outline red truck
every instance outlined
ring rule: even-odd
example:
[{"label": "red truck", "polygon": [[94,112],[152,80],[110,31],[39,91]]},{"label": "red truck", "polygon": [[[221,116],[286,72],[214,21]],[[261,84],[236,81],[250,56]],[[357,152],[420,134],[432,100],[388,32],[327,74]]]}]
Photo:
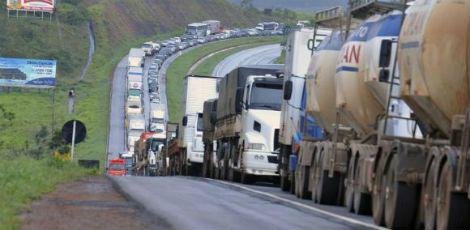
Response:
[{"label": "red truck", "polygon": [[125,163],[124,159],[118,158],[114,159],[109,160],[109,163],[107,173],[110,176],[125,176],[126,174],[126,170]]}]

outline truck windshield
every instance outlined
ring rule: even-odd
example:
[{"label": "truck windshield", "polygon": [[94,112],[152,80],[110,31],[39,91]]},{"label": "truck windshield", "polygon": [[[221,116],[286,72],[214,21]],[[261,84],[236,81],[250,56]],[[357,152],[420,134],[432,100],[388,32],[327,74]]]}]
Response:
[{"label": "truck windshield", "polygon": [[260,82],[258,83],[254,83],[252,87],[251,94],[251,98],[249,108],[254,109],[279,110],[281,109],[282,95],[283,91],[282,90],[282,84],[278,83],[268,82]]},{"label": "truck windshield", "polygon": [[146,48],[152,48],[152,45],[148,44],[145,44],[141,47]]},{"label": "truck windshield", "polygon": [[157,150],[158,152],[158,148],[160,145],[164,145],[164,142],[160,140],[153,140],[151,143],[151,147],[152,151],[156,152]]},{"label": "truck windshield", "polygon": [[197,126],[197,131],[203,131],[204,124],[203,121],[203,114],[199,113],[198,115]]},{"label": "truck windshield", "polygon": [[153,123],[157,123],[162,124],[164,123],[164,119],[162,118],[152,118],[151,122]]}]

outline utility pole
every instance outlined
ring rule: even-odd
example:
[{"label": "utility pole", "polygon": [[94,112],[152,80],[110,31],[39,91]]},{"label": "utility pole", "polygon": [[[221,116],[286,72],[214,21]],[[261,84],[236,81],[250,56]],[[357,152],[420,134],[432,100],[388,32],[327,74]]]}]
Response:
[{"label": "utility pole", "polygon": [[[68,97],[68,109],[69,115],[74,115],[74,104],[75,92],[73,88],[69,90]],[[74,118],[73,123],[72,139],[71,148],[71,161],[73,161],[74,157],[75,146],[76,128],[76,121]]]}]

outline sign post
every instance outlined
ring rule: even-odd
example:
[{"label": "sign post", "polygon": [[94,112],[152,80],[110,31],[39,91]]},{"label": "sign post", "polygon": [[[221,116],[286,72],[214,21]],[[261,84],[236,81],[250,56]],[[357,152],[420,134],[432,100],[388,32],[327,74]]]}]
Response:
[{"label": "sign post", "polygon": [[74,120],[73,123],[72,137],[71,150],[71,161],[73,161],[74,155],[75,142],[76,132],[76,120]]}]

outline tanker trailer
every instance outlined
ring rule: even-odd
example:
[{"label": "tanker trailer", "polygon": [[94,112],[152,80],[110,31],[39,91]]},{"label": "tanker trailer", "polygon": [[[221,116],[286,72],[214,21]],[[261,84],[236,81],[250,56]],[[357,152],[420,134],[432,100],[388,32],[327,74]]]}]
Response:
[{"label": "tanker trailer", "polygon": [[417,117],[423,121],[427,129],[427,136],[425,145],[426,161],[422,161],[420,167],[426,167],[418,178],[422,180],[421,205],[422,220],[426,229],[470,229],[470,202],[469,198],[470,164],[469,152],[470,122],[468,110],[470,106],[470,76],[469,72],[470,62],[470,1],[445,0],[441,1],[431,0],[429,1],[416,1],[414,5],[408,8],[399,41],[399,48],[398,61],[400,69],[402,87],[401,92],[403,100],[415,111]]},{"label": "tanker trailer", "polygon": [[421,133],[418,127],[418,122],[412,119],[412,112],[399,96],[400,86],[398,72],[395,67],[396,59],[397,41],[404,15],[399,11],[393,11],[383,16],[375,15],[368,19],[352,33],[343,47],[338,62],[336,77],[336,105],[341,115],[354,130],[356,138],[348,143],[349,160],[345,196],[345,204],[350,211],[354,210],[357,214],[368,214],[372,212],[375,222],[381,225],[385,224],[392,228],[408,228],[413,225],[414,218],[419,202],[418,193],[420,182],[415,176],[423,171],[425,167],[420,167],[420,162],[426,161],[421,145],[415,143],[420,141]]},{"label": "tanker trailer", "polygon": [[[307,123],[309,117],[313,118],[316,122],[323,130],[323,136],[309,134],[309,129],[304,129],[305,125],[300,125],[301,129],[299,131],[302,138],[300,145],[299,158],[296,169],[296,194],[301,197],[307,192],[311,192],[311,196],[313,200],[323,204],[338,204],[342,196],[341,194],[344,177],[346,175],[347,157],[344,146],[336,145],[333,144],[333,138],[337,121],[336,106],[335,108],[334,79],[337,59],[344,40],[342,32],[334,32],[321,43],[314,53],[307,73],[305,99],[305,117],[308,119],[300,119],[301,123]],[[333,146],[339,146],[337,154],[333,154]],[[327,169],[331,169],[331,177],[330,177]]]}]

